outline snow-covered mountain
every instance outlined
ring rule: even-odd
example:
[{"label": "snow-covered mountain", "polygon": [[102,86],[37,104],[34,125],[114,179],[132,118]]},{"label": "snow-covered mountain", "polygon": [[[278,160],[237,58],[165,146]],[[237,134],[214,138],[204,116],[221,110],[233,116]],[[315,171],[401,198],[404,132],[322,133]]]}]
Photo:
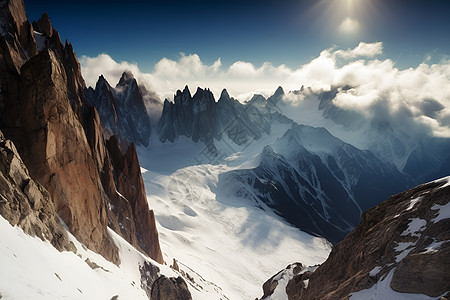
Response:
[{"label": "snow-covered mountain", "polygon": [[262,202],[273,209],[290,223],[304,231],[327,238],[331,242],[338,242],[359,223],[361,212],[379,203],[379,200],[407,186],[407,180],[394,166],[383,163],[370,152],[360,150],[332,136],[326,129],[294,124],[274,144],[265,147],[260,156],[259,164],[255,168],[235,170],[221,175],[219,185],[230,194],[250,200],[257,204]]},{"label": "snow-covered mountain", "polygon": [[[243,104],[230,97],[225,89],[217,103],[209,90],[198,89],[192,98],[187,87],[182,91],[178,91],[174,98],[174,104],[166,99],[161,119],[158,124],[158,132],[160,141],[174,143],[180,137],[187,137],[196,142],[203,142],[206,146],[205,151],[212,157],[232,155],[246,150],[249,144],[255,143],[260,144],[263,136],[274,136],[271,129],[288,125],[292,126],[276,142],[264,148],[260,154],[258,164],[250,169],[243,168],[220,175],[219,187],[231,196],[239,196],[245,201],[251,201],[256,205],[264,203],[293,225],[307,232],[325,237],[332,242],[338,242],[358,224],[362,211],[378,204],[381,199],[412,185],[412,180],[397,170],[392,162],[384,162],[367,150],[363,151],[335,137],[325,129],[299,125],[286,117],[282,111],[287,109],[284,90],[280,86],[272,96],[267,99],[261,95],[254,95],[252,99]],[[223,148],[231,151],[224,153]]]},{"label": "snow-covered mountain", "polygon": [[141,145],[148,146],[149,139],[151,134],[151,125],[149,113],[146,108],[152,105],[146,102],[152,101],[158,103],[158,100],[152,98],[144,87],[139,87],[136,80],[131,72],[125,70],[115,88],[112,88],[102,75],[99,77],[94,90],[92,87],[86,88],[84,92],[88,103],[97,108],[103,127],[109,131],[109,136],[113,134],[119,137],[122,144],[125,144],[133,142],[137,145]]}]

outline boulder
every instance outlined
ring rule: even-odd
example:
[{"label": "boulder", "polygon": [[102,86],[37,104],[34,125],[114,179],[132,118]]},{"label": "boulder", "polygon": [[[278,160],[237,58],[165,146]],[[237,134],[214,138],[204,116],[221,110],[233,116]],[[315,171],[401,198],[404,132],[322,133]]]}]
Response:
[{"label": "boulder", "polygon": [[153,284],[151,292],[151,300],[188,300],[192,299],[191,295],[188,289],[186,282],[180,276],[176,278],[169,278],[163,275],[161,275]]}]

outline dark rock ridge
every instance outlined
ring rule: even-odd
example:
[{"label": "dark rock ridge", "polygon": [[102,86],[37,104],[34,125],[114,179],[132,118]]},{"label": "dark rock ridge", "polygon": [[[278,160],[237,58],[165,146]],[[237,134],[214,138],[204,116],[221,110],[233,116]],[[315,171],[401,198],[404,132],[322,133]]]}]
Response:
[{"label": "dark rock ridge", "polygon": [[150,299],[159,300],[191,300],[192,298],[187,285],[185,281],[180,276],[176,278],[173,277],[169,278],[163,275],[161,275],[153,284],[151,292],[151,296]]},{"label": "dark rock ridge", "polygon": [[[311,274],[300,274],[293,277],[286,289],[289,299],[346,299],[351,295],[359,291],[371,288],[383,281],[379,288],[389,286],[394,291],[404,293],[423,294],[433,297],[438,297],[444,295],[450,296],[450,259],[450,217],[448,211],[450,204],[450,176],[414,188],[391,197],[380,205],[365,212],[359,225],[341,242],[334,247],[328,259]],[[306,280],[310,280],[307,286],[302,285]]]},{"label": "dark rock ridge", "polygon": [[288,131],[271,146],[266,146],[260,156],[260,162],[256,168],[231,171],[219,176],[219,187],[229,193],[250,199],[263,207],[268,206],[293,225],[308,233],[324,237],[333,243],[337,243],[358,224],[362,211],[379,204],[379,200],[407,187],[407,179],[391,165],[385,164],[369,152],[360,150],[334,137],[326,129],[294,124]]},{"label": "dark rock ridge", "polygon": [[204,89],[198,88],[193,97],[190,92],[187,86],[182,91],[178,90],[174,97],[174,102],[165,100],[161,118],[158,123],[157,129],[159,138],[162,142],[173,142],[180,136],[185,136],[192,139],[195,142],[201,141],[207,145],[213,154],[216,150],[214,143],[214,139],[219,140],[224,136],[229,138],[238,145],[242,145],[252,140],[259,139],[264,133],[268,134],[270,131],[270,124],[266,116],[254,105],[249,104],[245,105],[233,98],[232,99],[224,88],[218,101],[216,102],[212,93],[209,89]]},{"label": "dark rock ridge", "polygon": [[95,89],[91,87],[85,89],[85,93],[87,102],[97,108],[103,127],[109,131],[109,134],[105,132],[108,137],[112,134],[118,136],[121,140],[121,144],[131,143],[132,142],[138,145],[148,146],[151,130],[150,120],[144,100],[144,95],[150,93],[146,90],[139,87],[136,80],[130,71],[125,71],[122,75],[116,87],[113,89],[102,75],[98,79]]},{"label": "dark rock ridge", "polygon": [[[129,230],[136,235],[123,237],[156,260],[162,262],[157,232],[152,213],[148,209],[145,192],[134,146],[130,147],[125,155],[114,155],[114,164],[119,165],[119,159],[126,168],[116,169],[112,164],[111,155],[105,145],[103,138],[103,131],[97,111],[86,103],[84,96],[84,83],[77,58],[70,43],[62,45],[58,33],[52,26],[46,14],[34,25],[34,34],[29,35],[29,25],[22,0],[11,0],[1,2],[2,34],[0,38],[0,127],[6,138],[14,143],[31,179],[49,192],[49,198],[42,191],[43,203],[51,201],[54,209],[49,205],[42,215],[48,227],[58,229],[52,222],[59,216],[64,222],[74,236],[89,248],[115,263],[119,262],[118,251],[107,231],[108,221],[115,219],[110,217],[110,200],[106,191],[119,190],[123,191],[134,229]],[[8,202],[2,207],[11,207],[28,199],[7,193],[8,197],[2,199]],[[22,222],[18,219],[7,218],[11,223]],[[35,227],[34,231],[39,232],[39,222],[35,221]],[[27,185],[20,183],[19,188],[24,189]],[[36,211],[40,211],[41,207],[37,204]],[[48,235],[49,240],[53,240],[52,236]],[[119,212],[115,218],[120,219]],[[124,235],[119,229],[118,234]],[[40,44],[38,49],[37,38]],[[107,174],[111,175],[108,181]]]}]

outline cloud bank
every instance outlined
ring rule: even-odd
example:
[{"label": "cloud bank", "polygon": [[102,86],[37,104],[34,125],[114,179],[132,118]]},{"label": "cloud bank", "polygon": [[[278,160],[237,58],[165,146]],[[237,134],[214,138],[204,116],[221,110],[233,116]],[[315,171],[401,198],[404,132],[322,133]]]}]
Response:
[{"label": "cloud bank", "polygon": [[[426,127],[432,135],[450,137],[450,60],[444,60],[437,64],[430,64],[425,61],[416,67],[403,70],[398,69],[391,59],[377,59],[383,52],[382,42],[372,43],[361,42],[356,48],[346,50],[331,48],[323,51],[308,63],[294,70],[284,65],[275,66],[269,62],[257,66],[249,62],[237,61],[229,66],[224,66],[219,58],[211,65],[205,64],[197,54],[181,54],[177,60],[163,58],[155,66],[153,72],[149,73],[142,72],[136,64],[123,61],[117,62],[105,53],[92,58],[84,56],[80,59],[83,75],[88,85],[94,86],[100,74],[104,75],[111,84],[115,84],[125,69],[131,70],[140,83],[145,84],[147,88],[156,91],[161,98],[171,98],[175,91],[182,88],[187,84],[193,91],[197,86],[210,88],[217,97],[222,89],[226,87],[230,94],[241,100],[246,100],[256,92],[269,95],[280,85],[287,90],[297,90],[302,86],[309,87],[314,91],[327,91],[334,87],[348,87],[340,90],[333,101],[341,108],[356,111],[368,118],[379,118],[394,119],[400,115],[415,124]],[[290,99],[294,104],[296,100]]]}]

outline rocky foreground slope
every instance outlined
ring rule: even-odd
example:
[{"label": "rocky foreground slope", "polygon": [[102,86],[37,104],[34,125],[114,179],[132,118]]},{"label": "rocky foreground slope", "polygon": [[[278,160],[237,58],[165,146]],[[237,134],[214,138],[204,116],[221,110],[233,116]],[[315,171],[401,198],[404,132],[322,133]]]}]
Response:
[{"label": "rocky foreground slope", "polygon": [[306,268],[300,264],[292,265],[275,275],[264,284],[264,299],[271,299],[273,294],[282,292],[290,299],[352,299],[413,299],[411,294],[421,294],[420,299],[438,299],[442,296],[450,297],[450,236],[450,176],[414,188],[391,197],[380,205],[363,213],[361,223],[341,242],[335,246],[327,260],[317,268]]}]

